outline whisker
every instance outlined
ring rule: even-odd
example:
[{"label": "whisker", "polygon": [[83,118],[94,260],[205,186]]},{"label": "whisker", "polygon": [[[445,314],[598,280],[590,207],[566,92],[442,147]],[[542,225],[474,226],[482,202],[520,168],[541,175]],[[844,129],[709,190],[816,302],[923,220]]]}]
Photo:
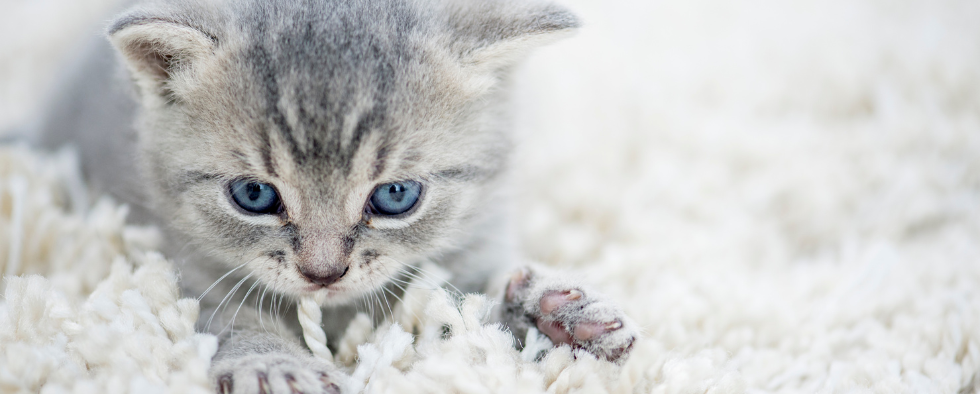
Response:
[{"label": "whisker", "polygon": [[374,302],[368,298],[366,293],[365,297],[365,301],[369,308],[372,321],[375,321],[376,317],[376,313],[374,307]]},{"label": "whisker", "polygon": [[233,296],[245,281],[249,279],[254,273],[250,273],[250,274],[241,279],[226,295],[216,307],[209,319],[205,327],[205,331],[209,331],[212,322],[216,314],[222,309],[222,305],[229,299],[229,297]]},{"label": "whisker", "polygon": [[264,314],[262,309],[264,305],[264,299],[266,295],[269,290],[269,286],[264,284],[264,289],[261,294],[257,301],[256,308],[258,311],[259,316],[260,326],[267,334],[269,332],[264,325],[263,316]]},{"label": "whisker", "polygon": [[[441,287],[433,280],[427,277],[423,277],[407,269],[399,271],[404,274],[410,278],[423,282],[435,288]],[[389,258],[390,260],[400,264],[406,268],[415,268],[415,267],[401,262],[392,258]]]},{"label": "whisker", "polygon": [[257,279],[250,287],[247,291],[242,300],[239,306],[236,310],[232,317],[230,324],[230,329],[231,331],[230,336],[234,336],[234,324],[238,314],[246,301],[251,292],[261,283]]},{"label": "whisker", "polygon": [[[403,264],[414,269],[423,274],[427,277],[438,277],[420,266],[409,265],[402,263]],[[447,280],[448,281],[440,281],[446,284],[460,296],[464,293],[453,284]]]},{"label": "whisker", "polygon": [[361,309],[363,308],[363,313],[367,313],[367,307],[366,294],[363,294],[358,297],[355,307],[355,309],[358,313],[362,313]]},{"label": "whisker", "polygon": [[387,298],[387,294],[384,292],[385,288],[383,286],[381,287],[382,291],[381,293],[380,291],[380,295],[383,299],[388,309],[390,317],[389,321],[393,321],[394,319],[394,314],[390,304]]},{"label": "whisker", "polygon": [[464,293],[450,282],[439,279],[434,279],[438,277],[420,266],[410,265],[388,256],[383,256],[395,262],[400,264],[406,268],[403,272],[410,277],[427,283],[435,287],[444,287],[440,284],[444,284],[449,286],[448,290],[453,290],[457,295],[461,295]]},{"label": "whisker", "polygon": [[[389,271],[388,273],[386,268],[385,268],[391,280],[391,284],[401,290],[402,293],[406,298],[411,296],[406,287],[411,287],[411,282],[407,282],[397,277],[397,275],[392,276]],[[398,296],[397,294],[384,286],[382,286],[382,290],[387,292],[396,298],[402,305],[404,310],[409,307],[403,298]],[[416,314],[414,310],[409,309],[409,311],[415,319],[415,321],[421,321],[422,319]],[[404,287],[398,282],[404,283],[406,285]]]},{"label": "whisker", "polygon": [[[272,319],[276,319],[277,315],[274,313],[274,309],[276,301],[276,298],[279,294],[277,290],[279,279],[278,274],[276,278],[272,283],[273,287],[272,290],[272,296],[270,300],[269,311],[270,315]],[[281,324],[274,324],[278,321],[273,320],[275,330],[277,334],[282,334],[281,329]]]},{"label": "whisker", "polygon": [[430,286],[426,287],[419,286],[419,284],[415,282],[409,281],[404,280],[396,277],[391,278],[393,284],[397,284],[404,285],[404,287],[400,287],[403,291],[407,291],[408,289],[413,287],[415,288],[419,288],[423,289],[432,290],[439,288],[440,287],[432,286],[427,283],[422,283]]},{"label": "whisker", "polygon": [[[408,307],[404,300],[392,291],[384,287],[381,289],[394,297],[399,300],[402,306],[403,304],[403,309],[407,309]],[[409,311],[415,319],[416,321],[420,321],[422,320],[414,311],[414,310],[409,309]],[[407,297],[407,292],[406,295]]]},{"label": "whisker", "polygon": [[219,278],[206,289],[197,299],[199,303],[207,293],[208,294],[217,284],[230,275],[239,269],[243,267],[254,260],[254,259],[246,262],[230,270]]},{"label": "whisker", "polygon": [[378,305],[382,312],[385,321],[391,321],[385,313],[385,309],[383,304],[382,303],[381,298],[378,292],[374,292],[375,299],[377,300]]},{"label": "whisker", "polygon": [[274,318],[275,317],[277,316],[276,311],[276,301],[279,294],[275,292],[273,292],[272,297],[271,295],[269,310],[270,316]]},{"label": "whisker", "polygon": [[283,302],[285,297],[285,294],[280,294],[279,296],[279,300],[276,309],[276,316],[280,318],[283,312],[282,307]]},{"label": "whisker", "polygon": [[[274,288],[273,295],[271,302],[270,309],[270,313],[273,317],[277,319],[280,317],[279,312],[279,306],[284,295],[280,293]],[[278,272],[273,284],[278,284],[281,277]],[[279,300],[277,304],[277,296]]]}]

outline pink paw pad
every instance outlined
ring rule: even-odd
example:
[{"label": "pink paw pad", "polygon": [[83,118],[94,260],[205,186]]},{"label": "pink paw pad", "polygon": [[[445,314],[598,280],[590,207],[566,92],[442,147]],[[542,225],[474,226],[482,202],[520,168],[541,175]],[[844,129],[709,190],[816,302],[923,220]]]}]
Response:
[{"label": "pink paw pad", "polygon": [[536,325],[539,331],[549,337],[554,344],[572,344],[572,337],[567,330],[563,327],[561,323],[557,321],[538,321]]},{"label": "pink paw pad", "polygon": [[537,328],[538,332],[546,336],[556,345],[569,345],[573,350],[586,352],[606,361],[622,364],[631,350],[638,333],[618,308],[604,300],[600,295],[588,295],[574,285],[562,284],[547,280],[542,282],[535,271],[525,268],[516,271],[511,274],[504,293],[504,314],[513,320],[514,327],[521,329]]},{"label": "pink paw pad", "polygon": [[603,323],[593,322],[580,322],[574,329],[574,334],[573,336],[575,340],[583,341],[587,341],[609,332],[620,329],[623,325],[620,321],[616,321]]},{"label": "pink paw pad", "polygon": [[542,315],[550,315],[559,308],[569,303],[580,299],[583,297],[583,293],[575,288],[571,290],[563,291],[555,291],[547,293],[540,299],[539,304]]},{"label": "pink paw pad", "polygon": [[571,290],[546,292],[540,299],[539,306],[542,318],[538,320],[536,325],[539,330],[546,335],[556,344],[571,344],[575,341],[584,342],[593,340],[605,334],[618,330],[624,326],[621,320],[616,320],[605,322],[587,321],[579,321],[572,327],[566,328],[561,322],[554,320],[553,313],[567,304],[583,299],[585,294],[576,288]]}]

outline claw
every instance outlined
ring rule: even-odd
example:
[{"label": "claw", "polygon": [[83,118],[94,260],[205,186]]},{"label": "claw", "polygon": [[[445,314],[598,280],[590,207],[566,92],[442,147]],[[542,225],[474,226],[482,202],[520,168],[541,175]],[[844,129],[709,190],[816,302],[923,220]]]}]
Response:
[{"label": "claw", "polygon": [[297,386],[296,380],[294,376],[290,374],[286,374],[284,377],[291,391],[291,393],[296,394],[300,394],[302,393]]},{"label": "claw", "polygon": [[260,372],[256,375],[258,376],[259,394],[269,394],[269,385],[268,376],[264,373]]},{"label": "claw", "polygon": [[587,341],[599,336],[607,332],[616,330],[622,327],[622,322],[618,320],[608,323],[604,323],[582,322],[576,325],[574,332],[574,339],[581,341]]},{"label": "claw", "polygon": [[625,358],[629,353],[632,349],[634,343],[632,338],[628,345],[624,347],[613,350],[610,354],[606,356],[606,360],[612,362],[622,363]]},{"label": "claw", "polygon": [[[514,324],[514,328],[525,330],[536,327],[540,333],[547,336],[555,346],[566,344],[575,349],[582,349],[601,359],[620,364],[625,361],[637,336],[634,328],[629,326],[619,310],[613,305],[607,305],[603,299],[586,293],[572,283],[564,282],[556,282],[538,283],[537,273],[527,268],[522,268],[513,272],[504,290],[505,314],[508,324]],[[551,287],[556,284],[561,287]]]},{"label": "claw", "polygon": [[557,309],[570,302],[581,299],[584,294],[579,290],[574,289],[560,292],[550,292],[545,294],[540,301],[540,307],[542,315],[549,315]]},{"label": "claw", "polygon": [[319,372],[319,379],[323,385],[324,388],[328,394],[340,394],[340,390],[339,386],[332,382],[327,374],[323,372]]},{"label": "claw", "polygon": [[233,383],[231,374],[227,374],[222,376],[218,380],[218,389],[219,393],[224,394],[231,394],[233,387]]}]

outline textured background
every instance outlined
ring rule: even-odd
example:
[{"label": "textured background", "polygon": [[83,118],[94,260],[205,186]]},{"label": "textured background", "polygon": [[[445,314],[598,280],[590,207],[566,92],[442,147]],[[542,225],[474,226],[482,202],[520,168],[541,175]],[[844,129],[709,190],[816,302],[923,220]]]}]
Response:
[{"label": "textured background", "polygon": [[[567,1],[586,23],[578,36],[538,52],[519,73],[516,93],[517,128],[522,141],[517,159],[516,208],[526,254],[545,263],[576,268],[617,299],[644,328],[646,336],[616,384],[604,386],[618,391],[697,392],[955,392],[972,384],[980,366],[980,56],[980,1],[779,1],[755,0]],[[97,34],[86,27],[106,19],[107,0],[0,0],[0,129],[30,120],[43,91],[52,88],[55,70],[69,62],[79,37]]]}]

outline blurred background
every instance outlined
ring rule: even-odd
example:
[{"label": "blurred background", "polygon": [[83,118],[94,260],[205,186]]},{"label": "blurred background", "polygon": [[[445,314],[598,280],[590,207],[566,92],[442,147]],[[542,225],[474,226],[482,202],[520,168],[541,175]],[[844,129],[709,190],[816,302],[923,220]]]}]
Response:
[{"label": "blurred background", "polygon": [[[965,0],[610,0],[564,0],[585,22],[578,35],[536,52],[517,73],[514,96],[515,126],[520,143],[515,204],[525,254],[549,265],[574,267],[604,288],[643,326],[648,339],[638,346],[636,371],[650,382],[710,385],[712,381],[734,379],[750,389],[818,391],[847,387],[956,392],[980,370],[980,133],[980,2]],[[80,45],[98,35],[117,2],[113,0],[0,0],[0,131],[33,121],[43,96],[54,89],[58,70],[70,65]]]}]

